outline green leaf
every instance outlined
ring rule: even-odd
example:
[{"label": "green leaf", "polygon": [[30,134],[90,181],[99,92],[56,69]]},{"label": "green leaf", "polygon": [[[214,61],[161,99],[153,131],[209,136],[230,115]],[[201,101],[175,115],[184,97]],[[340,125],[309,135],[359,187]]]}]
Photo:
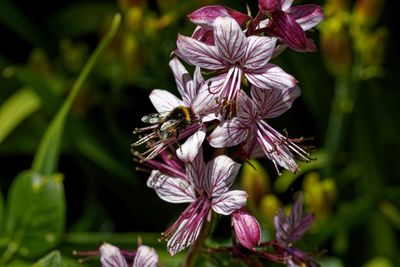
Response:
[{"label": "green leaf", "polygon": [[62,264],[62,260],[61,255],[59,251],[53,251],[32,265],[32,267],[50,267],[61,266]]},{"label": "green leaf", "polygon": [[31,267],[32,264],[30,262],[19,259],[13,259],[13,260],[9,262],[6,266],[9,267]]},{"label": "green leaf", "polygon": [[5,227],[5,236],[3,242],[7,245],[6,250],[0,259],[0,265],[6,262],[16,253],[27,258],[32,258],[43,254],[56,245],[59,241],[64,231],[65,213],[65,206],[64,191],[62,181],[62,176],[59,174],[48,176],[43,176],[34,171],[30,170],[21,173],[16,177],[10,189],[8,200],[7,215]]},{"label": "green leaf", "polygon": [[0,237],[2,236],[3,230],[3,226],[5,218],[4,215],[4,202],[3,197],[0,189]]},{"label": "green leaf", "polygon": [[102,54],[108,46],[113,38],[120,24],[121,18],[120,14],[116,14],[113,20],[110,28],[88,60],[79,76],[73,86],[67,98],[49,125],[40,142],[32,164],[32,169],[36,170],[36,171],[45,175],[49,175],[55,171],[58,164],[61,142],[66,119],[73,102],[83,85],[86,79]]},{"label": "green leaf", "polygon": [[44,44],[41,37],[31,21],[24,15],[20,11],[16,5],[12,1],[8,0],[0,0],[0,22],[8,27],[18,34],[24,39],[34,46],[40,46]]},{"label": "green leaf", "polygon": [[61,103],[60,99],[56,95],[56,90],[52,87],[54,87],[49,81],[49,80],[40,75],[31,69],[21,66],[16,67],[9,67],[14,72],[17,79],[23,84],[28,87],[33,89],[37,95],[41,98],[43,106],[50,114],[54,114],[57,110]]},{"label": "green leaf", "polygon": [[26,118],[40,108],[41,104],[41,100],[31,89],[27,88],[23,88],[17,92],[7,99],[0,108],[0,143]]}]

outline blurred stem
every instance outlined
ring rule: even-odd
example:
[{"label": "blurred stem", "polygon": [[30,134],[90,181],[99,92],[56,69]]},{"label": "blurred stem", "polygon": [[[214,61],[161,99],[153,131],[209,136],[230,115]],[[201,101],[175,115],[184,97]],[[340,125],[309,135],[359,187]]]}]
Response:
[{"label": "blurred stem", "polygon": [[195,265],[196,259],[201,248],[205,240],[209,234],[214,216],[214,213],[211,209],[210,220],[207,220],[207,217],[206,219],[201,230],[199,235],[195,243],[190,249],[183,264],[183,267],[191,267]]},{"label": "blurred stem", "polygon": [[142,239],[146,241],[146,244],[160,244],[159,241],[152,242],[155,240],[159,240],[160,234],[158,233],[145,233],[141,232],[129,233],[102,233],[90,232],[75,232],[73,233],[68,233],[63,240],[64,243],[76,245],[84,245],[86,244],[91,245],[101,243],[105,241],[115,244],[121,244],[130,245],[136,240],[140,237]]},{"label": "blurred stem", "polygon": [[328,124],[327,132],[325,142],[325,147],[327,155],[326,167],[323,172],[324,176],[330,176],[332,173],[332,169],[334,165],[342,138],[343,134],[344,126],[349,116],[347,115],[352,111],[353,105],[353,99],[351,91],[355,89],[351,87],[355,84],[352,81],[350,74],[345,77],[340,77],[336,78],[334,92],[334,99],[333,97],[331,112]]},{"label": "blurred stem", "polygon": [[32,165],[32,169],[33,169],[45,175],[54,173],[57,168],[60,150],[62,135],[67,115],[76,97],[90,73],[98,61],[100,57],[112,40],[119,27],[121,19],[120,14],[116,14],[112,22],[110,29],[101,41],[85,65],[73,86],[67,98],[49,125],[40,141],[37,151],[36,151]]}]

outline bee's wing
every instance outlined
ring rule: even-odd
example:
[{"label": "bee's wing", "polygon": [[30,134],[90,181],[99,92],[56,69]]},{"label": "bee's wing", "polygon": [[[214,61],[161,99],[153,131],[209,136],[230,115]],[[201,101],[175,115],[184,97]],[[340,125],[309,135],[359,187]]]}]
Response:
[{"label": "bee's wing", "polygon": [[171,119],[166,121],[161,125],[160,130],[161,132],[166,131],[168,131],[170,128],[171,130],[173,129],[183,121],[183,119]]},{"label": "bee's wing", "polygon": [[154,124],[162,123],[164,122],[166,118],[169,113],[170,112],[163,112],[161,113],[153,113],[143,116],[141,120],[145,123]]}]

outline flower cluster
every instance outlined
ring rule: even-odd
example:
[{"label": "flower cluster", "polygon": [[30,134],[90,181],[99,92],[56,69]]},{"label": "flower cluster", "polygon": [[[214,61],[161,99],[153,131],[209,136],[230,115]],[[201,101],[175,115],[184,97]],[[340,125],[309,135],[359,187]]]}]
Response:
[{"label": "flower cluster", "polygon": [[[246,250],[254,251],[261,241],[261,232],[259,223],[246,209],[247,192],[231,189],[242,162],[254,157],[266,157],[273,163],[278,173],[280,168],[293,172],[299,170],[296,158],[309,162],[309,153],[301,147],[302,139],[292,139],[280,133],[268,124],[267,120],[279,116],[291,108],[301,91],[295,78],[270,61],[288,48],[298,51],[307,52],[316,50],[313,40],[307,38],[305,31],[312,29],[324,18],[321,8],[315,5],[292,6],[293,0],[258,0],[259,9],[255,17],[224,6],[213,5],[201,8],[188,15],[189,20],[198,26],[191,36],[177,35],[177,47],[169,64],[175,79],[180,98],[165,90],[155,89],[150,93],[150,99],[157,112],[143,116],[142,121],[150,126],[135,129],[134,133],[140,134],[146,132],[131,146],[136,147],[146,144],[147,148],[142,154],[133,148],[136,159],[152,170],[146,185],[155,190],[161,199],[173,203],[190,203],[177,220],[161,236],[166,240],[169,253],[173,255],[196,242],[210,223],[215,214],[230,215],[237,245]],[[295,214],[299,214],[299,200],[294,213],[288,220],[283,213],[276,216],[277,235],[274,246],[281,255],[279,261],[295,267],[303,262],[290,253],[291,242],[296,241],[304,232],[312,221],[311,217],[299,221]],[[193,76],[186,69],[183,62],[196,67]],[[286,233],[290,227],[295,227],[291,233]]]}]

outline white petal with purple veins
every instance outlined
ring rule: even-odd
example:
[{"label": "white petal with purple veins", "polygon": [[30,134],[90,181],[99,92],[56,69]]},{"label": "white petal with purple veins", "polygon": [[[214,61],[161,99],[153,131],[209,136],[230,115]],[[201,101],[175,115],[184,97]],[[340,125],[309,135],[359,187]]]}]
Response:
[{"label": "white petal with purple veins", "polygon": [[224,155],[222,155],[215,158],[206,164],[206,168],[204,180],[208,182],[208,188],[205,184],[206,191],[214,197],[222,194],[228,191],[231,186],[232,185],[241,165],[237,163],[230,158]]},{"label": "white petal with purple veins", "polygon": [[158,171],[153,170],[150,176],[147,181],[147,186],[155,190],[158,196],[165,201],[172,203],[188,203],[192,202],[196,200],[196,196],[192,186],[186,180],[179,178],[172,177],[165,175]]},{"label": "white petal with purple veins", "polygon": [[205,138],[206,134],[206,129],[204,125],[200,128],[200,129],[189,137],[176,151],[177,155],[182,161],[187,162],[191,162],[196,156]]},{"label": "white petal with purple veins", "polygon": [[159,113],[160,112],[168,112],[179,106],[185,106],[185,103],[176,97],[176,96],[169,92],[165,90],[158,89],[154,89],[150,94],[149,98],[153,105]]},{"label": "white petal with purple veins", "polygon": [[128,267],[128,265],[125,259],[119,249],[119,248],[107,243],[105,243],[99,248],[100,254],[100,259],[102,266],[103,267]]},{"label": "white petal with purple veins", "polygon": [[254,102],[242,89],[238,94],[236,106],[237,108],[237,116],[241,121],[246,122],[247,122],[246,128],[248,128],[252,123],[253,117],[254,119],[257,115],[257,111],[258,113],[257,107],[254,103]]},{"label": "white petal with purple veins", "polygon": [[222,60],[216,47],[203,43],[192,38],[181,35],[179,35],[177,41],[177,46],[179,50],[179,54],[181,55],[182,59],[193,65],[203,68],[213,70],[221,69],[225,66],[222,62]]},{"label": "white petal with purple veins", "polygon": [[249,132],[249,126],[245,124],[239,119],[236,117],[232,119],[225,121],[216,128],[211,134],[208,138],[208,140],[211,146],[219,148],[225,147],[229,147],[237,145],[243,142],[246,138]]},{"label": "white petal with purple veins", "polygon": [[246,77],[251,84],[261,88],[268,89],[279,89],[281,90],[293,87],[295,86],[297,82],[295,78],[276,65],[268,63],[265,68],[257,70],[247,71],[245,74]]},{"label": "white petal with purple veins", "polygon": [[132,267],[157,267],[158,260],[158,256],[155,250],[155,249],[149,247],[144,245],[140,245],[138,249],[135,257],[134,260]]},{"label": "white petal with purple veins", "polygon": [[215,43],[221,57],[225,60],[231,64],[234,64],[240,60],[244,55],[246,51],[247,43],[247,38],[238,24],[235,20],[229,17],[218,17],[214,23],[214,35]]},{"label": "white petal with purple veins", "polygon": [[245,191],[239,190],[235,190],[231,191],[228,191],[217,197],[213,198],[212,203],[212,208],[216,213],[224,215],[228,215],[246,205],[246,203],[248,195]]},{"label": "white petal with purple veins", "polygon": [[287,89],[282,90],[274,89],[263,89],[253,86],[251,89],[251,95],[253,100],[257,107],[260,112],[260,116],[264,118],[273,118],[279,116],[285,112],[290,109],[295,99],[299,97],[301,93],[301,89],[297,86]]},{"label": "white petal with purple veins", "polygon": [[276,42],[277,38],[269,37],[249,36],[248,39],[248,44],[245,56],[243,60],[244,67],[250,69],[258,69],[264,67],[269,61],[275,49]]},{"label": "white petal with purple veins", "polygon": [[187,106],[189,106],[195,95],[194,89],[193,82],[189,74],[186,69],[179,60],[179,59],[175,57],[169,63],[169,65],[173,73],[176,82],[177,88],[182,98],[186,105]]}]

